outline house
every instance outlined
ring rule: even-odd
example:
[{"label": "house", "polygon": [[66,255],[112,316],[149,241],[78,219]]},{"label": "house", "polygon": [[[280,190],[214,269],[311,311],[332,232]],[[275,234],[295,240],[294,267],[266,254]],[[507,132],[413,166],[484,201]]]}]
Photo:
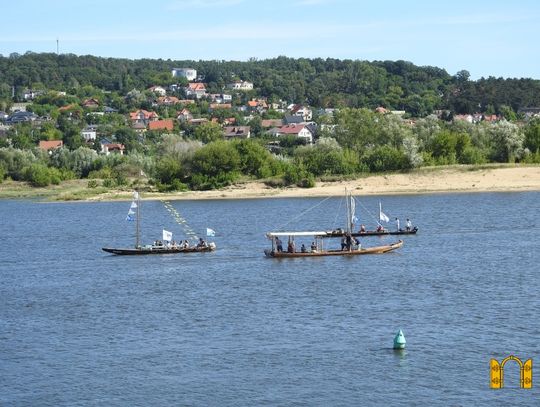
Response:
[{"label": "house", "polygon": [[95,108],[99,107],[99,102],[97,99],[93,98],[89,98],[89,99],[84,100],[81,105],[84,108]]},{"label": "house", "polygon": [[235,90],[243,91],[247,91],[252,90],[254,86],[253,83],[246,81],[242,81],[240,80],[227,84],[227,88]]},{"label": "house", "polygon": [[88,125],[81,131],[81,135],[87,143],[95,140],[97,136],[97,127],[99,126],[93,125]]},{"label": "house", "polygon": [[35,90],[27,89],[23,91],[23,96],[24,100],[33,100],[37,97],[42,95],[46,92],[42,90]]},{"label": "house", "polygon": [[25,111],[27,110],[27,106],[31,104],[28,102],[22,102],[20,103],[12,103],[14,104],[10,107],[10,111],[12,112],[21,111]]},{"label": "house", "polygon": [[183,77],[187,79],[188,81],[192,81],[196,79],[197,75],[197,71],[195,69],[191,68],[173,68],[171,72],[173,77]]},{"label": "house", "polygon": [[469,114],[460,114],[458,115],[454,115],[453,120],[456,121],[464,121],[469,123],[473,123],[473,116]]},{"label": "house", "polygon": [[146,132],[147,130],[147,126],[145,123],[141,122],[136,122],[132,124],[131,127],[136,133],[140,135]]},{"label": "house", "polygon": [[39,147],[41,150],[48,151],[63,147],[63,141],[61,140],[41,140],[39,143]]},{"label": "house", "polygon": [[108,106],[106,106],[103,108],[103,112],[106,114],[117,113],[118,111],[118,110]]},{"label": "house", "polygon": [[253,112],[257,112],[261,113],[268,110],[268,106],[265,100],[261,99],[253,99],[247,102],[247,107],[249,111]]},{"label": "house", "polygon": [[160,86],[153,86],[148,89],[148,90],[152,92],[161,96],[165,96],[166,94],[166,89]]},{"label": "house", "polygon": [[181,122],[189,121],[189,120],[193,119],[193,115],[191,113],[188,109],[185,108],[183,109],[177,113],[177,120]]},{"label": "house", "polygon": [[6,119],[6,124],[11,124],[9,125],[25,122],[32,122],[36,121],[39,117],[35,114],[31,112],[23,111],[17,111],[13,113]]},{"label": "house", "polygon": [[75,104],[70,104],[65,106],[59,107],[58,111],[61,112],[65,112],[77,107],[77,105]]},{"label": "house", "polygon": [[235,139],[233,138],[245,139],[250,138],[250,126],[228,126],[224,128],[224,130],[223,135],[225,140]]},{"label": "house", "polygon": [[151,112],[141,109],[136,111],[129,114],[131,122],[134,123],[142,123],[146,125],[150,122],[153,121],[160,119],[156,112]]},{"label": "house", "polygon": [[208,123],[208,119],[206,118],[194,118],[189,120],[188,119],[188,124],[195,126],[198,126],[203,124]]},{"label": "house", "polygon": [[312,118],[312,110],[309,108],[305,106],[297,104],[295,104],[289,107],[291,114],[291,115],[296,116],[302,117],[304,122],[305,121],[310,121]]},{"label": "house", "polygon": [[163,120],[159,120],[150,122],[148,125],[148,130],[153,131],[165,130],[172,131],[174,127],[174,124],[173,119],[165,119]]},{"label": "house", "polygon": [[390,111],[387,109],[381,106],[380,106],[375,109],[376,114],[377,113],[382,114],[388,114]]},{"label": "house", "polygon": [[261,120],[261,127],[265,129],[268,129],[274,127],[280,127],[284,124],[283,123],[281,119],[265,119]]},{"label": "house", "polygon": [[209,109],[210,111],[220,109],[231,109],[232,107],[233,106],[229,103],[213,103],[209,105]]},{"label": "house", "polygon": [[528,120],[535,117],[540,117],[540,107],[529,107],[525,108],[519,108],[518,113],[523,115],[526,120]]},{"label": "house", "polygon": [[268,133],[276,137],[288,135],[296,136],[305,140],[308,145],[313,143],[314,134],[312,130],[310,130],[309,126],[305,124],[290,124],[288,125],[284,125],[280,127],[271,129]]},{"label": "house", "polygon": [[200,82],[196,82],[192,83],[189,83],[187,87],[184,88],[185,92],[188,97],[192,96],[198,99],[202,98],[202,97],[206,96],[206,91],[205,84]]},{"label": "house", "polygon": [[299,124],[304,122],[303,117],[299,116],[285,115],[283,119],[283,124],[287,125],[292,124]]},{"label": "house", "polygon": [[123,144],[117,143],[111,143],[107,140],[103,140],[100,142],[101,146],[101,153],[106,155],[115,154],[124,155],[125,147]]},{"label": "house", "polygon": [[180,103],[180,101],[177,97],[171,96],[161,96],[163,97],[158,97],[156,101],[156,104],[160,106],[170,106],[175,105]]}]

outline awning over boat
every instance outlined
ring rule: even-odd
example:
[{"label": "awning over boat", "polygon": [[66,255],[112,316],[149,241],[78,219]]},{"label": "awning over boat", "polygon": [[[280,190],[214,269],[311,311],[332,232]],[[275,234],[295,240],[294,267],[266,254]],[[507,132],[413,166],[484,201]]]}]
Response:
[{"label": "awning over boat", "polygon": [[270,237],[289,236],[327,236],[329,232],[323,231],[308,231],[304,232],[270,232],[265,235],[270,238]]}]

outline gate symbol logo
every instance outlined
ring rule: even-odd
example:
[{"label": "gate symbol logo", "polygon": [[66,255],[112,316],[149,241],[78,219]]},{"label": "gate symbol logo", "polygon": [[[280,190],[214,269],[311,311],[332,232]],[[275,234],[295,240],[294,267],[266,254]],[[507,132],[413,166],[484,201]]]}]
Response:
[{"label": "gate symbol logo", "polygon": [[490,359],[490,387],[493,389],[501,389],[504,385],[504,367],[507,361],[513,360],[517,362],[520,368],[520,388],[527,389],[532,389],[532,359],[527,359],[524,364],[519,358],[511,355],[503,359],[500,364],[496,359]]}]

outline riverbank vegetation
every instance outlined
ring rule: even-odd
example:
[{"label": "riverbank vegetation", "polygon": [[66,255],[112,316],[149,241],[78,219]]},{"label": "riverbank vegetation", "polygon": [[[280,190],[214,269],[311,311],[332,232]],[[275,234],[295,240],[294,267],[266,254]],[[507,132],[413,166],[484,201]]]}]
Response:
[{"label": "riverbank vegetation", "polygon": [[[160,192],[218,189],[244,180],[261,180],[271,187],[289,186],[312,187],[318,179],[331,177],[348,178],[377,173],[410,171],[425,166],[497,163],[540,163],[540,119],[523,115],[521,108],[540,104],[540,81],[529,79],[485,79],[471,81],[466,70],[451,76],[443,70],[432,67],[418,67],[406,62],[378,62],[280,58],[246,62],[130,60],[29,53],[0,58],[0,110],[7,110],[26,98],[23,89],[33,89],[24,108],[41,119],[8,123],[0,139],[0,182],[6,179],[25,182],[36,188],[56,186],[78,180],[90,191],[144,186]],[[300,124],[310,128],[312,139],[274,133],[262,124],[268,119],[285,119],[300,104],[307,104],[314,115]],[[172,76],[170,70],[176,66],[192,66],[198,70],[208,92],[204,97],[189,97],[185,89],[188,80]],[[253,81],[254,90],[232,92],[230,104],[213,105],[211,98],[218,94],[224,97],[228,82],[239,79]],[[136,129],[129,113],[142,111],[170,121],[171,125],[154,129],[146,123],[143,132]],[[230,123],[251,128],[251,136],[224,141],[224,128]],[[103,139],[122,147],[126,154],[104,154]],[[177,100],[164,105],[154,91],[158,84]],[[61,140],[61,148],[38,149],[39,141]],[[96,127],[99,137],[85,140],[82,133],[89,126]],[[179,117],[188,114],[199,122]],[[250,108],[249,101],[258,101],[255,108]]]}]

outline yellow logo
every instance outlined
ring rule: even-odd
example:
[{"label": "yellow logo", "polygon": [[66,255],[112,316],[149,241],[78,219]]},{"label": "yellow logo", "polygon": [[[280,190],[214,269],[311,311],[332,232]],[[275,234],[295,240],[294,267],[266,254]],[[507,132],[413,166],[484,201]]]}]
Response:
[{"label": "yellow logo", "polygon": [[490,359],[490,387],[493,389],[501,389],[504,385],[504,366],[509,360],[513,360],[517,362],[520,368],[520,387],[524,389],[532,389],[532,359],[527,359],[524,364],[519,358],[511,355],[503,359],[500,364],[496,359]]}]

